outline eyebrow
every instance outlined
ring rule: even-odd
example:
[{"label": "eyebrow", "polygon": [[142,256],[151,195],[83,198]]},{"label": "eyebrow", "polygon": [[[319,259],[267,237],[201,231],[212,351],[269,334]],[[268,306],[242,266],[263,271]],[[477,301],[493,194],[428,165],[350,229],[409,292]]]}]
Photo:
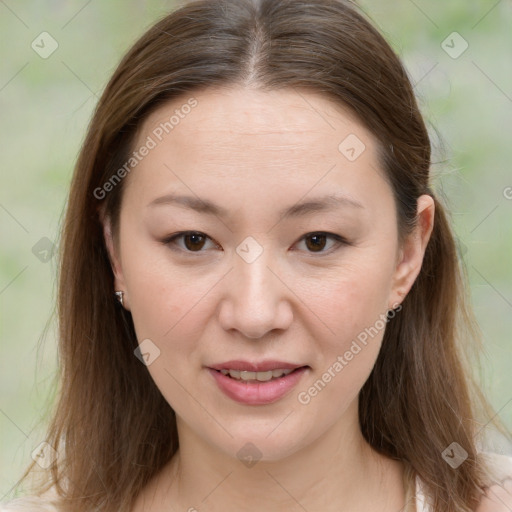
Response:
[{"label": "eyebrow", "polygon": [[[341,207],[364,208],[362,204],[353,198],[343,195],[333,194],[313,198],[309,201],[298,203],[284,209],[279,212],[279,218],[299,217],[314,213],[324,212],[330,210],[334,210]],[[229,217],[229,210],[208,200],[196,197],[173,194],[167,194],[167,195],[159,197],[150,202],[147,206],[152,207],[160,205],[173,205],[193,210],[199,213],[218,216],[224,218]]]}]

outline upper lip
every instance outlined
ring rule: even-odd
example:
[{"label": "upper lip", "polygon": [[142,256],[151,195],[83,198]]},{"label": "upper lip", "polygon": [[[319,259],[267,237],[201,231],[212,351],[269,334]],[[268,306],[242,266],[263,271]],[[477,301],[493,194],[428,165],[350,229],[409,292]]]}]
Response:
[{"label": "upper lip", "polygon": [[233,360],[209,366],[209,368],[217,370],[237,370],[244,371],[261,372],[279,369],[296,369],[306,365],[273,360],[268,360],[257,362],[252,362],[240,360]]}]

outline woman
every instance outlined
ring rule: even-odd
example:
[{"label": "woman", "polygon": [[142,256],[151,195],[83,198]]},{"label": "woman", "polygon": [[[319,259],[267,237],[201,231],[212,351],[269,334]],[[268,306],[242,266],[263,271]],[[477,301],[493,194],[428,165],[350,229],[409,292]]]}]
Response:
[{"label": "woman", "polygon": [[481,414],[494,415],[473,381],[459,344],[467,345],[476,331],[465,293],[451,229],[429,180],[431,144],[405,69],[384,39],[348,0],[200,0],[188,3],[153,26],[124,57],[99,102],[74,173],[62,242],[59,295],[61,390],[40,459],[44,462],[35,496],[7,504],[3,510],[127,511],[194,510],[263,510],[484,511],[511,510],[512,459],[485,451]]}]

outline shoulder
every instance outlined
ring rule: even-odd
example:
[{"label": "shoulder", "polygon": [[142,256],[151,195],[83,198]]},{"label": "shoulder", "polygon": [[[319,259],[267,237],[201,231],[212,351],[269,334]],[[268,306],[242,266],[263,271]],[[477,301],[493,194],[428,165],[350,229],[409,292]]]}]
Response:
[{"label": "shoulder", "polygon": [[60,508],[57,508],[55,498],[52,496],[42,497],[44,496],[25,496],[16,498],[7,502],[0,502],[0,512],[60,512]]},{"label": "shoulder", "polygon": [[27,498],[19,498],[6,503],[0,503],[0,512],[58,512],[58,510],[51,505],[46,504],[40,500],[34,500]]},{"label": "shoulder", "polygon": [[[512,512],[512,456],[498,454],[487,452],[480,452],[479,455],[484,463],[488,471],[489,484],[485,489],[485,493],[475,512]],[[428,502],[423,483],[420,478],[416,475],[416,508],[418,512],[431,512],[432,509]]]},{"label": "shoulder", "polygon": [[4,503],[0,503],[0,512],[60,512],[51,504],[47,503],[40,499],[24,498],[17,498],[17,499]]},{"label": "shoulder", "polygon": [[482,457],[486,464],[489,470],[491,479],[490,485],[485,488],[485,494],[475,512],[509,512],[512,508],[512,457],[493,453],[481,453]]}]

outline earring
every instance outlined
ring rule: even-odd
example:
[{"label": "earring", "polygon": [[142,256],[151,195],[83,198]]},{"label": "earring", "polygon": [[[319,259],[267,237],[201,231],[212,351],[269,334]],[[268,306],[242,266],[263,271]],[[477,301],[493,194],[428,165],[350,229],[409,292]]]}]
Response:
[{"label": "earring", "polygon": [[115,294],[117,298],[121,305],[121,306],[125,305],[123,304],[123,300],[124,292],[122,291],[116,291]]}]

